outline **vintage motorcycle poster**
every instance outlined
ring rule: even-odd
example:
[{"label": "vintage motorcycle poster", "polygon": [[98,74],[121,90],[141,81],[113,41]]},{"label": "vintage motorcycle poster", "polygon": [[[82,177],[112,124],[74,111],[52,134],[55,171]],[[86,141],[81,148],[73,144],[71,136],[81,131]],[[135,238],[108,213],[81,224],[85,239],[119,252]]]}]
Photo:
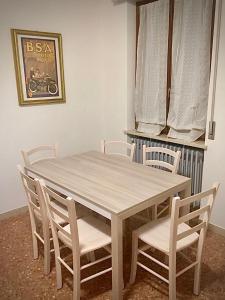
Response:
[{"label": "vintage motorcycle poster", "polygon": [[65,102],[65,90],[63,72],[62,49],[62,39],[60,34],[28,31],[13,29],[12,32],[14,53],[14,57],[16,73],[19,102],[20,105],[25,105],[44,104]]}]

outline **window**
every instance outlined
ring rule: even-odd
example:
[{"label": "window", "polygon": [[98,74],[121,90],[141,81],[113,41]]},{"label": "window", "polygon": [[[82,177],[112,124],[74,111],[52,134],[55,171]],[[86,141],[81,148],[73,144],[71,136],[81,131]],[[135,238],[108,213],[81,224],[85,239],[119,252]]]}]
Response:
[{"label": "window", "polygon": [[194,141],[205,133],[209,81],[213,26],[215,9],[215,0],[154,0],[152,1],[141,1],[137,3],[137,52],[136,75],[135,107],[137,126],[138,130],[156,135],[160,134],[161,132],[166,133],[171,137]]}]

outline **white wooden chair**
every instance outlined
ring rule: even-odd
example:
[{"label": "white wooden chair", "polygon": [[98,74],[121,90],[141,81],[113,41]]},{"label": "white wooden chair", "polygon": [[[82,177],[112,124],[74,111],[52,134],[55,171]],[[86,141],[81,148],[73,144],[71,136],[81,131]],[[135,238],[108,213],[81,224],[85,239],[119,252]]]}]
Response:
[{"label": "white wooden chair", "polygon": [[[130,280],[130,284],[134,283],[136,275],[137,265],[169,284],[169,300],[176,300],[176,278],[191,268],[195,266],[194,285],[194,294],[198,295],[200,291],[200,276],[202,253],[207,228],[213,204],[215,199],[219,184],[214,184],[212,188],[206,191],[182,200],[180,200],[177,196],[172,203],[171,219],[168,217],[156,220],[145,225],[132,232],[132,259]],[[148,267],[138,260],[138,255],[140,254],[162,267],[168,271],[168,279]],[[169,260],[169,266],[163,263],[144,251],[152,247],[164,253]],[[194,211],[182,216],[179,215],[181,207],[188,206],[195,201],[204,200],[201,207]],[[193,245],[197,241],[196,254],[196,261],[193,262],[181,251]],[[176,263],[177,253],[183,254],[181,255],[188,260],[189,265],[183,269],[177,272]],[[198,224],[192,227],[187,224],[189,221],[198,218]],[[139,239],[144,242],[144,246],[139,248],[138,244]]]},{"label": "white wooden chair", "polygon": [[[109,141],[101,140],[101,152],[103,153],[116,155],[120,155],[127,158],[131,161],[133,161],[134,153],[136,144],[134,143],[131,144],[123,141]],[[119,152],[118,150],[119,147]]]},{"label": "white wooden chair", "polygon": [[[31,224],[32,235],[33,247],[33,253],[34,259],[38,259],[38,240],[43,244],[44,248],[44,273],[47,274],[50,272],[50,253],[54,251],[54,249],[50,249],[51,237],[50,226],[45,202],[43,196],[43,194],[40,188],[38,183],[38,179],[34,179],[25,174],[23,169],[19,164],[17,167],[20,173],[22,181],[24,187],[28,202],[28,206]],[[57,221],[61,224],[65,221],[58,217]],[[40,231],[42,231],[37,229],[41,225],[43,236],[41,236]],[[57,208],[62,212],[64,211],[63,206]]]},{"label": "white wooden chair", "polygon": [[[21,151],[24,161],[25,166],[29,166],[36,162],[37,162],[44,159],[55,158],[58,156],[58,148],[57,144],[53,144],[55,145],[42,145],[31,149],[27,151],[23,150]],[[32,156],[33,157],[36,156],[36,159],[32,160]]]},{"label": "white wooden chair", "polygon": [[[170,171],[172,173],[176,174],[178,170],[180,161],[181,153],[180,151],[174,151],[166,148],[160,147],[146,147],[146,145],[143,145],[143,164],[147,166],[159,167],[160,168],[166,171]],[[160,216],[169,208],[170,210],[172,197],[169,199],[169,205],[164,206],[163,209],[158,212],[158,208],[155,204],[152,209],[152,219],[156,219]],[[155,157],[157,158],[155,159],[148,159],[149,154]],[[164,160],[167,159],[167,161]]]},{"label": "white wooden chair", "polygon": [[[57,281],[57,287],[59,290],[62,286],[62,279],[61,264],[73,275],[73,299],[80,300],[80,284],[112,270],[111,267],[85,278],[81,280],[80,275],[81,271],[98,263],[111,258],[111,253],[95,261],[82,266],[80,264],[80,257],[85,254],[92,252],[100,248],[104,248],[111,252],[108,248],[111,243],[111,231],[110,227],[93,216],[77,219],[76,212],[76,204],[74,200],[70,198],[63,198],[45,186],[44,180],[40,180],[39,182],[44,194],[52,229],[55,254],[56,271]],[[73,266],[72,269],[66,261],[66,258],[63,258],[60,252],[59,243],[63,243],[68,248],[72,251],[72,256]],[[67,214],[63,213],[54,206],[55,202],[62,205],[66,208]],[[58,221],[57,216],[63,219],[68,224],[63,228]]]}]

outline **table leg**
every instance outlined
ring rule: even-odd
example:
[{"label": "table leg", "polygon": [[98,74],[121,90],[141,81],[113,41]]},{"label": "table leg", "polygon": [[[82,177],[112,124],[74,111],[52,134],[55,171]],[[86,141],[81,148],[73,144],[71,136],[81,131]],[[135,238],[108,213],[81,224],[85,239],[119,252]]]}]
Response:
[{"label": "table leg", "polygon": [[[185,189],[181,192],[179,194],[181,198],[182,199],[186,198],[190,196],[191,196],[191,180],[187,185]],[[190,212],[190,205],[188,205],[181,208],[181,215],[185,215]]]},{"label": "table leg", "polygon": [[115,215],[112,215],[111,222],[112,245],[112,299],[115,300],[122,300],[123,296],[122,297],[123,283],[123,222],[120,218]]}]

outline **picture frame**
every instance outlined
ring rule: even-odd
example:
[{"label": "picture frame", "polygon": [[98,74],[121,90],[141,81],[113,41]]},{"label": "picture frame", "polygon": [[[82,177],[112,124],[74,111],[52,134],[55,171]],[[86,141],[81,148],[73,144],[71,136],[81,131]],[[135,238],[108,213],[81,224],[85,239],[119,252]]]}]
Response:
[{"label": "picture frame", "polygon": [[64,76],[62,45],[62,37],[60,33],[53,33],[15,29],[11,29],[12,42],[17,86],[19,106],[59,103],[66,103]]}]

